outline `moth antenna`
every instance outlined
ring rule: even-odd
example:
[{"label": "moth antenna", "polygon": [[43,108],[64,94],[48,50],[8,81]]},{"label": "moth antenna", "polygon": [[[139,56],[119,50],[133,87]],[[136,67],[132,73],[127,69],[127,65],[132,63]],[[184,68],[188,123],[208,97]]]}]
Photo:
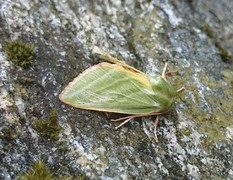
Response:
[{"label": "moth antenna", "polygon": [[164,68],[162,72],[162,76],[165,80],[166,78],[166,72],[168,64],[166,62]]},{"label": "moth antenna", "polygon": [[96,54],[101,55],[106,53],[98,47],[96,46],[94,46],[92,50],[93,55],[94,54]]},{"label": "moth antenna", "polygon": [[103,50],[96,46],[94,46],[92,52],[93,54],[97,54],[100,58],[106,61],[117,64],[126,64],[121,61],[113,57],[109,54]]}]

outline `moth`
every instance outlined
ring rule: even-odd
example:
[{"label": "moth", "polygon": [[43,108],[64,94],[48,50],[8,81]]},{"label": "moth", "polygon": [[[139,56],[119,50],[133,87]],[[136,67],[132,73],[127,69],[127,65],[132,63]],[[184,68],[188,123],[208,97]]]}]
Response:
[{"label": "moth", "polygon": [[102,59],[106,61],[93,66],[87,69],[76,77],[73,81],[68,84],[58,97],[64,103],[74,107],[83,109],[115,113],[126,114],[126,117],[110,120],[113,121],[124,121],[115,128],[117,129],[135,118],[156,115],[156,118],[154,122],[154,133],[156,142],[158,142],[157,134],[156,131],[160,115],[168,112],[172,107],[179,92],[184,91],[184,86],[177,90],[171,85],[167,79],[167,76],[175,71],[167,71],[167,63],[166,63],[161,75],[153,76],[148,75],[129,65],[113,57],[99,48],[94,46],[93,53],[98,55]]}]

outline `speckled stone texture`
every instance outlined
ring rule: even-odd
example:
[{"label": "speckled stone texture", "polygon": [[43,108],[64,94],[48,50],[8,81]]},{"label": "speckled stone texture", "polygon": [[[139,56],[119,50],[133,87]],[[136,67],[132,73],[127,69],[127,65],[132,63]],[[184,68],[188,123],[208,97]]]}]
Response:
[{"label": "speckled stone texture", "polygon": [[[233,27],[233,1],[229,0],[216,1],[188,0],[179,1],[169,0],[142,0],[138,1],[128,0],[123,1],[115,0],[102,1],[82,0],[0,0],[0,155],[0,179],[16,179],[30,168],[36,160],[43,159],[46,164],[56,177],[67,176],[77,177],[81,174],[88,179],[217,179],[233,179],[233,55],[232,37]],[[113,128],[120,123],[109,121],[120,116],[112,113],[110,118],[105,113],[76,109],[62,104],[58,99],[58,95],[70,81],[80,73],[89,67],[100,62],[91,52],[93,45],[98,46],[107,51],[112,55],[141,70],[146,73],[153,75],[161,72],[166,61],[170,69],[179,69],[179,74],[168,78],[177,88],[183,86],[187,89],[177,98],[175,108],[169,113],[162,116],[158,128],[159,144],[153,138],[153,121],[155,117],[140,118],[130,122],[117,131]],[[34,44],[36,56],[30,68],[24,69],[14,64],[8,59],[4,50],[7,40],[20,40]],[[32,126],[34,121],[47,119],[53,108],[57,109],[57,121],[62,128],[56,141],[40,135]]]}]

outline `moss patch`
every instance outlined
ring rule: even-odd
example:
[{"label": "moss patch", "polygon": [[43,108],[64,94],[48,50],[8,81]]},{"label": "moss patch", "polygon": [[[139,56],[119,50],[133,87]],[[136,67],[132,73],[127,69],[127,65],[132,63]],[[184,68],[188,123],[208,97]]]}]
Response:
[{"label": "moss patch", "polygon": [[56,141],[60,132],[62,129],[57,120],[57,112],[55,108],[53,108],[50,113],[47,119],[45,120],[38,120],[33,122],[32,127],[42,136],[50,139],[54,141]]},{"label": "moss patch", "polygon": [[202,24],[200,29],[210,38],[212,39],[215,38],[215,34],[212,30],[210,26],[206,23]]},{"label": "moss patch", "polygon": [[26,69],[26,68],[30,67],[32,63],[35,58],[35,49],[33,44],[31,43],[27,43],[20,40],[16,41],[11,41],[11,40],[6,42],[6,48],[5,46],[4,51],[6,54],[8,59],[14,63],[14,64]]},{"label": "moss patch", "polygon": [[8,126],[2,129],[3,136],[5,140],[10,141],[14,140],[18,137],[15,127],[12,126],[14,125],[9,125],[11,126]]},{"label": "moss patch", "polygon": [[[193,119],[197,124],[198,129],[200,133],[204,135],[202,139],[202,143],[207,149],[213,144],[220,141],[229,141],[226,135],[226,128],[233,126],[232,115],[232,111],[233,103],[230,97],[233,97],[233,91],[229,86],[232,80],[232,73],[228,74],[231,70],[226,70],[221,72],[225,77],[225,81],[221,80],[217,81],[209,76],[206,76],[204,73],[200,75],[201,81],[206,83],[204,85],[211,88],[211,92],[206,91],[204,101],[200,96],[197,90],[192,90],[193,94],[193,98],[195,98],[195,103],[187,100],[186,101],[188,108],[185,114],[190,117],[187,119]],[[189,135],[190,130],[184,133]],[[187,88],[191,91],[191,86]],[[226,87],[225,82],[227,82],[227,86]],[[210,111],[207,110],[209,107]],[[203,105],[206,103],[206,106]]]},{"label": "moss patch", "polygon": [[233,55],[223,47],[222,46],[220,42],[215,42],[215,44],[218,49],[218,53],[222,58],[225,62],[233,62]]},{"label": "moss patch", "polygon": [[233,56],[228,50],[223,47],[222,43],[218,40],[216,35],[209,25],[207,23],[203,23],[205,24],[202,24],[200,29],[205,33],[206,33],[206,35],[214,41],[215,45],[218,49],[218,54],[220,55],[224,62],[233,62]]},{"label": "moss patch", "polygon": [[37,160],[33,166],[26,172],[18,178],[16,179],[23,180],[56,180],[54,179],[63,180],[74,180],[74,179],[79,180],[83,180],[87,179],[85,177],[81,175],[76,178],[71,177],[73,176],[69,176],[58,178],[53,175],[53,174],[42,160]]},{"label": "moss patch", "polygon": [[47,168],[45,164],[42,160],[38,160],[26,173],[19,178],[19,180],[50,180],[54,179],[53,176],[52,172]]}]

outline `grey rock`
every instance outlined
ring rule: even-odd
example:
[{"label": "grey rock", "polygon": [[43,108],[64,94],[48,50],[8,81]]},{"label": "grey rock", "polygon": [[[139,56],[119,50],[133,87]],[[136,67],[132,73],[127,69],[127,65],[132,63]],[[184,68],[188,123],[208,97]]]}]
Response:
[{"label": "grey rock", "polygon": [[[184,1],[160,0],[148,1],[117,0],[107,1],[65,1],[54,0],[50,1],[38,0],[1,0],[0,5],[0,115],[0,179],[16,179],[24,172],[38,159],[43,159],[55,176],[62,176],[69,175],[75,177],[81,174],[90,179],[233,179],[233,89],[233,72],[232,39],[233,25],[232,21],[233,11],[233,2],[229,0],[214,1],[188,0]],[[158,130],[159,144],[153,140],[153,117],[146,117],[130,122],[116,132],[114,128],[118,123],[112,123],[104,113],[77,109],[64,105],[58,100],[58,96],[62,89],[75,77],[87,68],[100,62],[91,52],[93,45],[101,47],[112,55],[141,70],[148,74],[157,74],[161,72],[165,62],[169,62],[169,69],[179,69],[179,74],[168,79],[178,88],[182,86],[186,88],[177,99],[175,108],[169,113],[161,116]],[[31,67],[26,70],[14,65],[6,56],[4,48],[8,39],[15,40],[21,40],[33,43],[36,48],[36,58]],[[52,108],[57,108],[58,122],[62,129],[56,142],[42,136],[31,126],[35,120],[42,120],[47,118]],[[119,117],[114,113],[112,117]]]}]

